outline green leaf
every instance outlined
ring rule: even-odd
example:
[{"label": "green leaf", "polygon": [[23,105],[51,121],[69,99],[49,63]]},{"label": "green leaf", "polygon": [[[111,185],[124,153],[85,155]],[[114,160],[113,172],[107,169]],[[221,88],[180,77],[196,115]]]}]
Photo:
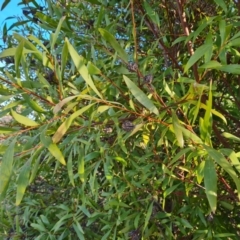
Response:
[{"label": "green leaf", "polygon": [[41,40],[37,38],[37,37],[33,35],[29,35],[27,38],[30,40],[36,42],[34,43],[38,43],[36,44],[41,47],[44,51],[48,52],[48,50],[41,41]]},{"label": "green leaf", "polygon": [[13,110],[11,108],[11,112],[12,116],[15,120],[21,124],[25,125],[23,126],[28,126],[32,127],[40,125],[38,123],[28,118],[17,113]]},{"label": "green leaf", "polygon": [[163,195],[164,197],[165,198],[173,192],[180,184],[181,183],[177,184],[173,186],[172,186],[164,191]]},{"label": "green leaf", "polygon": [[4,57],[14,56],[16,53],[16,49],[18,48],[9,48],[0,52],[0,58],[6,58]]},{"label": "green leaf", "polygon": [[64,105],[73,99],[79,96],[71,96],[69,97],[68,97],[64,99],[57,104],[56,105],[53,110],[53,113],[56,114],[61,110]]},{"label": "green leaf", "polygon": [[52,143],[47,147],[49,151],[61,164],[66,165],[66,163],[64,157],[62,153],[56,144]]},{"label": "green leaf", "polygon": [[29,178],[31,167],[31,161],[27,161],[23,166],[19,175],[17,182],[17,191],[16,202],[16,206],[18,206],[21,202],[27,187],[29,183]]},{"label": "green leaf", "polygon": [[221,39],[221,46],[225,43],[226,35],[226,21],[225,20],[221,20],[220,22],[219,20],[219,28]]},{"label": "green leaf", "polygon": [[232,164],[238,171],[240,174],[240,162],[239,162],[237,154],[231,149],[224,149],[226,148],[218,150],[223,154],[227,156],[227,158],[229,158],[231,160]]},{"label": "green leaf", "polygon": [[84,182],[85,180],[85,164],[84,160],[85,162],[84,156],[84,152],[82,146],[79,153],[78,166],[78,172],[81,182]]},{"label": "green leaf", "polygon": [[123,78],[126,83],[126,84],[128,88],[136,99],[151,112],[156,113],[154,114],[159,115],[159,112],[155,105],[152,102],[144,93],[144,92],[135,85],[129,78],[124,75]]},{"label": "green leaf", "polygon": [[156,13],[148,3],[147,1],[144,1],[144,7],[148,15],[152,21],[154,23],[159,27],[160,27],[160,23],[158,15]]},{"label": "green leaf", "polygon": [[1,11],[9,4],[11,0],[5,0],[2,5],[1,7]]},{"label": "green leaf", "polygon": [[73,224],[73,227],[75,231],[76,232],[78,237],[80,240],[84,240],[85,239],[84,236],[84,232],[81,226],[78,221],[75,221],[75,224]]},{"label": "green leaf", "polygon": [[204,55],[206,51],[211,51],[212,47],[212,45],[210,44],[205,44],[198,48],[197,49],[192,56],[191,56],[186,65],[184,68],[184,73],[186,73],[189,69],[191,67]]},{"label": "green leaf", "polygon": [[39,61],[42,61],[42,52],[37,49],[32,43],[25,38],[20,35],[16,33],[13,34],[13,35],[16,40],[17,38],[18,42],[24,41],[22,42],[24,42],[24,46],[25,48],[33,51],[32,53],[34,54]]},{"label": "green leaf", "polygon": [[213,213],[216,211],[217,205],[217,176],[214,163],[212,159],[208,158],[205,160],[204,173],[204,182],[205,190],[209,204]]},{"label": "green leaf", "polygon": [[17,48],[16,49],[15,55],[14,57],[15,61],[14,62],[16,74],[19,78],[20,76],[20,62],[22,57],[24,44],[24,40],[20,40],[22,41],[19,43]]},{"label": "green leaf", "polygon": [[184,136],[188,139],[194,142],[195,143],[201,144],[202,142],[202,141],[196,134],[181,126],[182,127],[180,127]]},{"label": "green leaf", "polygon": [[123,166],[127,166],[127,164],[126,160],[122,158],[117,156],[118,157],[114,157],[115,160],[121,163],[122,163]]},{"label": "green leaf", "polygon": [[88,61],[88,65],[87,66],[89,73],[89,74],[94,75],[100,74],[101,73],[100,69],[97,68],[92,62]]},{"label": "green leaf", "polygon": [[229,174],[235,183],[236,184],[238,197],[240,200],[240,181],[236,173],[230,164],[222,154],[214,149],[213,149],[209,147],[204,145],[204,147],[207,151],[210,157],[216,161],[223,169],[225,171]]},{"label": "green leaf", "polygon": [[0,199],[4,199],[3,198],[5,194],[9,183],[12,175],[13,166],[13,162],[14,158],[13,159],[14,153],[14,148],[16,141],[16,139],[14,139],[6,150],[2,158],[2,160],[0,166]]},{"label": "green leaf", "polygon": [[31,175],[29,180],[29,184],[31,184],[34,180],[36,176],[39,169],[39,166],[41,162],[43,156],[42,156],[44,152],[43,150],[43,146],[40,147],[36,150],[32,156],[33,166],[31,169]]},{"label": "green leaf", "polygon": [[65,69],[68,59],[68,47],[67,42],[64,42],[63,49],[62,47],[61,62],[61,74],[62,78],[64,77]]},{"label": "green leaf", "polygon": [[227,7],[224,1],[222,0],[214,0],[216,4],[220,6],[224,11],[226,14],[227,12]]},{"label": "green leaf", "polygon": [[184,155],[193,149],[191,148],[187,147],[189,148],[185,148],[181,150],[181,151],[176,154],[176,155],[168,165],[169,168],[171,165],[172,165]]},{"label": "green leaf", "polygon": [[235,64],[221,65],[219,62],[215,61],[211,61],[199,67],[200,68],[210,69],[214,69],[229,73],[236,74],[240,74],[240,66],[239,64]]},{"label": "green leaf", "polygon": [[57,28],[54,34],[50,35],[53,37],[49,39],[51,39],[51,50],[54,51],[55,45],[57,39],[63,23],[66,17],[67,16],[63,16],[60,20],[58,24]]},{"label": "green leaf", "polygon": [[114,37],[113,35],[106,30],[101,28],[98,29],[100,33],[106,41],[108,41],[115,50],[116,51],[117,51],[120,57],[126,62],[128,62],[128,57],[126,53],[122,48],[121,46]]},{"label": "green leaf", "polygon": [[237,142],[240,142],[240,138],[230,133],[225,132],[221,134],[223,135],[221,136],[225,136],[223,137],[233,140]]},{"label": "green leaf", "polygon": [[229,73],[236,74],[240,74],[240,65],[238,64],[227,64],[229,65],[224,65],[220,67],[216,68],[218,70]]},{"label": "green leaf", "polygon": [[0,134],[9,134],[18,130],[19,129],[16,129],[9,127],[0,126]]},{"label": "green leaf", "polygon": [[179,121],[175,113],[173,112],[172,111],[172,115],[173,127],[174,133],[178,142],[179,146],[182,148],[184,146],[184,142],[183,135],[181,130]]},{"label": "green leaf", "polygon": [[84,61],[85,61],[83,57],[79,55],[73,47],[68,40],[67,38],[66,41],[68,45],[68,49],[74,63],[78,71],[81,75],[85,81],[97,95],[101,98],[102,98],[102,96],[95,86],[91,77],[89,74],[88,70],[84,63]]},{"label": "green leaf", "polygon": [[47,230],[43,224],[41,224],[31,223],[31,225],[30,223],[31,227],[39,231],[40,232],[47,232]]},{"label": "green leaf", "polygon": [[220,201],[219,203],[226,209],[232,211],[234,209],[234,205],[233,205],[229,203],[224,201]]},{"label": "green leaf", "polygon": [[45,110],[35,101],[28,95],[22,95],[30,107],[35,111],[39,113],[46,113],[46,110]]},{"label": "green leaf", "polygon": [[202,184],[201,183],[204,177],[204,173],[205,161],[202,161],[197,168],[196,175],[197,176],[197,180],[198,184]]},{"label": "green leaf", "polygon": [[152,214],[153,206],[153,202],[152,202],[149,207],[146,215],[144,224],[143,231],[145,230],[149,222],[150,218]]},{"label": "green leaf", "polygon": [[240,46],[240,39],[238,38],[236,39],[230,40],[227,45],[229,47],[236,46],[236,47]]},{"label": "green leaf", "polygon": [[186,36],[182,36],[177,38],[172,42],[172,46],[173,46],[178,43],[186,40]]},{"label": "green leaf", "polygon": [[200,68],[207,68],[208,70],[208,68],[212,69],[216,69],[222,66],[220,63],[214,60],[212,61],[210,61],[199,67]]},{"label": "green leaf", "polygon": [[73,186],[74,188],[75,186],[73,172],[72,156],[72,154],[71,152],[68,158],[67,165],[67,167],[69,179],[71,183]]},{"label": "green leaf", "polygon": [[67,120],[65,120],[57,130],[52,138],[53,143],[58,143],[62,138],[67,131],[68,129],[71,125],[74,119],[82,114],[86,111],[92,106],[96,103],[93,103],[86,106],[72,114]]},{"label": "green leaf", "polygon": [[188,222],[189,221],[183,218],[178,219],[181,221],[184,226],[184,227],[189,228],[193,228],[193,226]]},{"label": "green leaf", "polygon": [[51,231],[53,231],[55,233],[64,225],[65,225],[68,219],[72,219],[74,215],[75,214],[69,213],[71,214],[66,214],[61,217],[55,224],[52,228]]},{"label": "green leaf", "polygon": [[[210,51],[205,52],[204,56],[204,60],[205,62],[209,62],[211,60],[213,52],[213,48],[212,47]],[[213,45],[213,40],[212,40],[213,38],[212,33],[209,33],[206,38],[205,43],[211,45]]]}]

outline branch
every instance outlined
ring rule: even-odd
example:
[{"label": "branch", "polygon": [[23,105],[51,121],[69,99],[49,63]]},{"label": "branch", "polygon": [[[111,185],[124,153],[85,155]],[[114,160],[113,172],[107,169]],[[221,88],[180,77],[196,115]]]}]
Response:
[{"label": "branch", "polygon": [[[181,0],[176,0],[178,13],[180,18],[183,30],[185,35],[188,36],[189,36],[189,29],[187,24],[186,15],[184,11],[183,12],[183,8]],[[195,78],[196,81],[199,82],[199,76],[197,70],[197,65],[196,62],[193,66],[193,70]],[[188,48],[188,51],[191,57],[194,53],[194,51],[192,46],[192,42],[190,41],[189,40],[187,44]]]}]

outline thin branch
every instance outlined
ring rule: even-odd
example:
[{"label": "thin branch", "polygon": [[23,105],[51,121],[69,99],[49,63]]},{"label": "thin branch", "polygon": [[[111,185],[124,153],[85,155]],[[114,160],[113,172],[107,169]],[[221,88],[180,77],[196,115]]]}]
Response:
[{"label": "thin branch", "polygon": [[[184,11],[183,10],[183,5],[181,1],[182,0],[176,0],[178,13],[180,18],[183,30],[185,35],[188,36],[189,36],[189,30],[186,18],[186,15]],[[199,82],[199,76],[197,70],[197,65],[196,62],[193,66],[193,70],[195,78],[196,81]],[[192,46],[192,42],[190,41],[189,40],[187,44],[188,48],[188,51],[191,57],[194,53],[194,51]]]},{"label": "thin branch", "polygon": [[16,84],[7,80],[0,76],[0,81],[2,81],[12,86],[17,89],[21,90],[26,93],[30,95],[32,95],[39,99],[40,100],[47,103],[48,104],[52,106],[55,106],[55,104],[42,97],[37,94],[36,93],[24,88],[23,87]]}]

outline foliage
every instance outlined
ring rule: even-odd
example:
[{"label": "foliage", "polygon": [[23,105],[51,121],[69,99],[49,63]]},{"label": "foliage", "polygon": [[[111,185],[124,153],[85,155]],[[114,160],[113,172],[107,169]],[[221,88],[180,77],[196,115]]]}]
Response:
[{"label": "foliage", "polygon": [[[2,30],[4,43],[0,55],[1,60],[0,79],[1,123],[0,127],[1,139],[0,152],[1,156],[0,179],[1,214],[0,230],[2,238],[9,239],[211,239],[239,239],[240,234],[239,227],[240,167],[239,163],[240,117],[239,47],[240,43],[239,25],[240,7],[238,1],[222,0],[206,1],[163,1],[124,0],[120,1],[94,0],[78,1],[58,1],[50,0],[40,3],[33,0],[23,0],[20,4],[23,8],[23,16],[10,26],[5,23]],[[9,0],[4,0],[2,9],[7,8]]]}]

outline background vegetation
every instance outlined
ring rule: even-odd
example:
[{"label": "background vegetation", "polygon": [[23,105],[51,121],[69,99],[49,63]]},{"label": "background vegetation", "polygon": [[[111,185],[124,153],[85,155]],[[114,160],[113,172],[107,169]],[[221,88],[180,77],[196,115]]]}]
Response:
[{"label": "background vegetation", "polygon": [[[240,239],[240,213],[239,200],[240,194],[239,164],[240,150],[240,78],[239,52],[240,40],[240,2],[231,0],[195,0],[153,1],[135,0],[109,1],[105,0],[65,1],[48,0],[44,1],[24,0],[19,2],[23,15],[9,26],[8,21],[3,25],[2,32],[0,79],[1,122],[0,169],[0,231],[2,239],[148,239]],[[7,8],[9,1],[5,0],[0,8]]]}]

